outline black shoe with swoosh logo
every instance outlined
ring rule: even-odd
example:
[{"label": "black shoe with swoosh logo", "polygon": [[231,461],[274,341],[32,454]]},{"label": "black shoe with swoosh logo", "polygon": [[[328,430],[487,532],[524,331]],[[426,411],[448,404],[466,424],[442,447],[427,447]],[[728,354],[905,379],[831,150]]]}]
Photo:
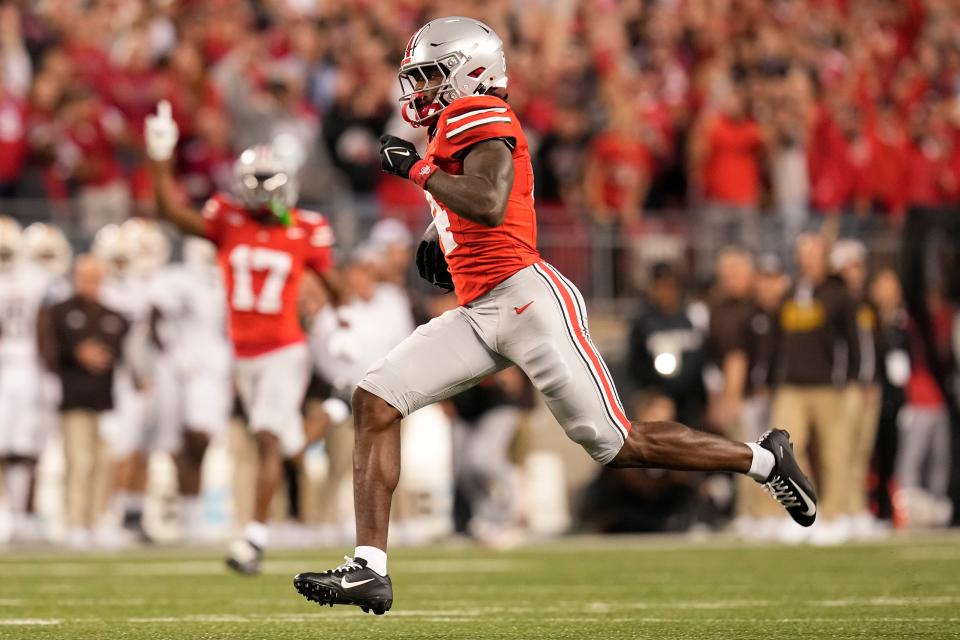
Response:
[{"label": "black shoe with swoosh logo", "polygon": [[779,429],[772,429],[763,434],[757,442],[758,445],[770,451],[775,457],[775,464],[770,476],[761,485],[785,508],[794,521],[805,527],[811,526],[816,519],[817,507],[817,498],[811,482],[798,466],[787,431]]},{"label": "black shoe with swoosh logo", "polygon": [[377,615],[382,615],[391,608],[393,602],[392,583],[389,576],[383,576],[368,568],[365,559],[345,557],[345,563],[333,569],[316,573],[308,572],[295,575],[294,585],[298,592],[309,600],[322,605],[354,605],[359,607],[365,612],[372,612]]}]

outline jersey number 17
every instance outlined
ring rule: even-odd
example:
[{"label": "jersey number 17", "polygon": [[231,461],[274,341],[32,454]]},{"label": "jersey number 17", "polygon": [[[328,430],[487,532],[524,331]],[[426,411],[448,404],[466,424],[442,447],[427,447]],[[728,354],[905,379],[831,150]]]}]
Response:
[{"label": "jersey number 17", "polygon": [[[238,245],[229,253],[229,260],[233,273],[233,289],[231,299],[232,309],[239,311],[255,311],[262,314],[279,314],[282,310],[282,294],[292,267],[292,256],[288,253],[263,247],[252,247],[248,245]],[[253,272],[267,272],[259,293],[254,293],[253,280]]]}]

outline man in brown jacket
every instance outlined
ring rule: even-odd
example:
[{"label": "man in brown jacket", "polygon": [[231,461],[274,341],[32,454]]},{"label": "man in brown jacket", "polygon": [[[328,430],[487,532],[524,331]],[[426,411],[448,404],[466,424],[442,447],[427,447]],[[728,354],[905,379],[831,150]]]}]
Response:
[{"label": "man in brown jacket", "polygon": [[85,548],[91,541],[90,536],[104,509],[110,480],[109,452],[99,433],[100,416],[113,408],[113,377],[116,364],[122,355],[124,339],[129,329],[127,321],[118,313],[103,306],[99,301],[100,287],[103,276],[103,266],[94,256],[84,255],[77,259],[74,271],[74,295],[46,311],[40,326],[40,347],[46,366],[59,376],[63,390],[60,410],[66,468],[66,485],[65,500],[68,545]]}]

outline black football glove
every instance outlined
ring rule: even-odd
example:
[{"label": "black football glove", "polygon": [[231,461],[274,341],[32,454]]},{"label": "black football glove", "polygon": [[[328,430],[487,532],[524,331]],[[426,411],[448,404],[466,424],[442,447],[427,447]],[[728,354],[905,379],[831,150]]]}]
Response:
[{"label": "black football glove", "polygon": [[404,178],[409,178],[410,171],[414,164],[421,159],[414,145],[409,141],[390,135],[385,134],[380,137],[380,154],[382,169],[388,173]]},{"label": "black football glove", "polygon": [[423,279],[448,292],[455,290],[442,249],[438,240],[431,240],[423,239],[417,248],[416,263],[419,274]]}]

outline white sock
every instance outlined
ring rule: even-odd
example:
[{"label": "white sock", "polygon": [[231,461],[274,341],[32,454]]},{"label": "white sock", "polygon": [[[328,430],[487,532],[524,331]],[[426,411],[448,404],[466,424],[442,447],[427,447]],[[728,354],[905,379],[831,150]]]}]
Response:
[{"label": "white sock", "polygon": [[265,549],[269,540],[269,529],[267,524],[254,521],[250,521],[246,526],[244,530],[244,536],[247,541],[261,549]]},{"label": "white sock", "polygon": [[367,562],[367,567],[382,576],[387,576],[387,555],[385,551],[371,546],[358,546],[355,550],[354,557],[363,559]]},{"label": "white sock", "polygon": [[765,482],[773,470],[775,463],[775,458],[771,452],[755,443],[747,441],[746,445],[753,451],[753,457],[749,471],[747,473],[748,476],[759,482]]}]

